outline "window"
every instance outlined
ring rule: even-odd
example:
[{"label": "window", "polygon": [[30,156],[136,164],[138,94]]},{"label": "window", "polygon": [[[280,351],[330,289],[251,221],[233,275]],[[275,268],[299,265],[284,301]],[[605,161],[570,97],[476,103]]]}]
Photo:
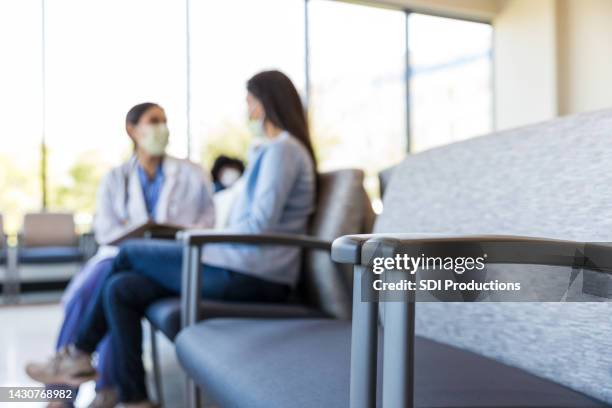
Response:
[{"label": "window", "polygon": [[232,1],[116,0],[83,2],[79,0],[12,0],[0,2],[0,50],[4,63],[0,65],[0,106],[7,143],[0,150],[0,207],[9,233],[17,232],[24,212],[40,210],[45,202],[47,209],[75,212],[82,229],[87,229],[94,210],[99,179],[111,167],[130,157],[132,146],[123,126],[126,112],[132,105],[145,101],[159,102],[166,110],[171,134],[170,154],[211,165],[219,153],[244,158],[250,138],[246,127],[245,84],[249,77],[263,69],[279,69],[289,75],[308,104],[309,120],[321,171],[347,167],[363,168],[366,172],[366,188],[375,199],[378,193],[377,172],[400,161],[407,151],[419,151],[491,131],[492,127],[491,49],[492,27],[486,24],[330,0],[238,0]]},{"label": "window", "polygon": [[184,4],[171,0],[161,0],[153,2],[146,0],[85,2],[78,0],[55,0],[46,2],[45,19],[46,67],[46,129],[48,152],[49,207],[54,210],[79,211],[77,221],[88,224],[95,205],[95,194],[99,179],[111,167],[126,159],[131,154],[131,143],[125,131],[125,115],[133,105],[147,101],[157,102],[166,110],[171,136],[170,152],[184,157],[186,151],[186,56],[185,39],[186,29]]},{"label": "window", "polygon": [[405,14],[401,11],[382,9],[326,0],[310,0],[309,7],[311,101],[311,121],[321,169],[330,169],[344,167],[364,168],[368,176],[367,185],[369,192],[376,196],[378,190],[376,174],[381,170],[398,162],[406,154],[406,141],[405,28]]},{"label": "window", "polygon": [[254,74],[265,69],[279,69],[289,76],[303,96],[305,92],[304,0],[242,0],[226,2],[190,1],[190,9],[191,112],[193,131],[193,159],[203,161],[208,167],[219,154],[224,154],[244,158],[250,139],[247,128],[246,91],[246,81]]},{"label": "window", "polygon": [[409,33],[408,33],[411,70],[410,84],[411,132],[411,151],[416,152],[486,133],[492,130],[492,64],[491,59],[492,27],[488,24],[465,21],[419,14],[410,14],[408,20]]},{"label": "window", "polygon": [[41,204],[41,142],[42,132],[42,26],[41,4],[39,0],[22,0],[18,1],[0,2],[0,53],[2,60],[0,67],[0,109],[2,113],[2,147],[0,151],[0,184],[2,191],[0,195],[0,211],[4,216],[6,230],[13,235],[19,229],[22,217],[25,212],[39,209]]}]

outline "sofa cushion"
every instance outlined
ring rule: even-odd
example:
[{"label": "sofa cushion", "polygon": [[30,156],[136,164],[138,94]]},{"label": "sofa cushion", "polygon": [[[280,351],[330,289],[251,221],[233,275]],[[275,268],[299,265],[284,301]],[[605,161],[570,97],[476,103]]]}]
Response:
[{"label": "sofa cushion", "polygon": [[[315,310],[299,304],[293,304],[277,303],[275,304],[267,303],[228,302],[220,301],[206,300],[201,302],[200,309],[200,315],[203,319],[207,319],[221,317],[242,317],[247,318],[251,317],[258,318],[264,317],[275,318],[290,318],[295,317],[299,318],[318,317],[322,317],[321,312]],[[180,298],[167,298],[156,302],[147,309],[146,316],[153,326],[165,334],[169,339],[174,340],[177,334],[180,330]]]},{"label": "sofa cushion", "polygon": [[18,253],[18,262],[25,264],[39,264],[58,263],[81,262],[83,261],[83,255],[78,247],[51,246],[49,247],[45,247],[19,248]]},{"label": "sofa cushion", "polygon": [[[320,319],[270,321],[251,319],[215,319],[191,327],[178,334],[176,348],[179,361],[190,377],[203,387],[213,400],[221,406],[260,408],[292,407],[296,408],[335,407],[349,407],[350,323]],[[557,384],[487,358],[417,336],[415,347],[416,364],[415,369],[416,407],[602,407],[607,406]]]}]

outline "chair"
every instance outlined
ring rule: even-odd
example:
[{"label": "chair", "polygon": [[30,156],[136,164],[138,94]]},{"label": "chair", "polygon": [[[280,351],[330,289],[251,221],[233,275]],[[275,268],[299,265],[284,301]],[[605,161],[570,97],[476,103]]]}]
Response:
[{"label": "chair", "polygon": [[[223,317],[273,318],[303,318],[332,317],[345,319],[350,318],[351,302],[349,288],[351,284],[350,271],[333,264],[327,255],[309,251],[305,256],[301,278],[293,300],[287,304],[242,303],[205,300],[200,302],[198,310],[193,310],[192,318],[196,320]],[[363,171],[347,169],[321,174],[319,180],[318,204],[309,226],[311,249],[329,249],[334,238],[349,233],[370,232],[374,217],[366,192],[363,187]],[[160,331],[172,341],[181,328],[181,298],[168,298],[156,302],[147,309],[146,316],[152,329],[151,340],[154,380],[157,391],[158,402],[163,401],[161,380],[155,332]],[[207,232],[198,236],[198,242],[194,241],[197,234],[192,232],[190,243],[199,250],[199,246],[208,242],[231,241],[231,237]],[[182,298],[184,306],[187,301],[187,291]],[[199,255],[190,255],[191,259],[199,259]],[[201,287],[196,281],[191,287]],[[188,316],[184,313],[182,317],[184,323]],[[294,238],[298,246],[302,242]],[[183,288],[188,287],[184,280]]]},{"label": "chair", "polygon": [[7,241],[7,237],[4,231],[3,216],[4,215],[0,214],[0,265],[2,265],[6,266],[8,257],[7,250],[8,246]]},{"label": "chair", "polygon": [[[354,265],[353,323],[319,319],[302,320],[218,319],[195,323],[184,329],[176,339],[177,356],[187,375],[221,406],[244,407],[385,407],[603,407],[612,404],[612,383],[610,379],[612,336],[609,302],[593,302],[590,293],[595,285],[601,300],[610,295],[610,275],[592,269],[612,267],[611,244],[586,244],[586,242],[612,242],[612,194],[611,149],[612,110],[584,114],[476,138],[409,156],[397,167],[384,195],[384,212],[377,219],[373,235],[344,237],[333,243],[334,260]],[[408,249],[463,245],[466,241],[491,246],[499,239],[513,241],[520,256],[490,263],[487,271],[545,278],[577,274],[570,288],[591,302],[571,303],[526,302],[522,303],[433,303],[391,302],[379,303],[361,301],[361,278],[370,276],[368,259],[375,253],[404,253]],[[543,257],[533,250],[544,246],[558,257]]]},{"label": "chair", "polygon": [[80,246],[79,238],[75,231],[75,225],[72,213],[43,213],[30,213],[25,215],[22,229],[18,237],[17,256],[18,275],[21,283],[25,281],[23,272],[31,272],[26,280],[36,282],[61,282],[69,280],[72,273],[77,271],[85,258]]},{"label": "chair", "polygon": [[379,181],[379,189],[380,197],[383,198],[387,187],[389,184],[391,180],[391,178],[397,166],[392,166],[387,168],[380,172],[378,177]]},{"label": "chair", "polygon": [[8,279],[8,246],[7,237],[4,231],[3,219],[3,215],[0,213],[0,281],[2,284],[3,292],[7,297],[9,294],[7,289]]}]

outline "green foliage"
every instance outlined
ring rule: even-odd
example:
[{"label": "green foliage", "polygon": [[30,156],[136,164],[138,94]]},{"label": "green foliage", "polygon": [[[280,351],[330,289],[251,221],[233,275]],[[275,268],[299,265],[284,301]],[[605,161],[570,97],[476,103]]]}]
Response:
[{"label": "green foliage", "polygon": [[226,122],[216,131],[201,138],[204,140],[200,156],[202,164],[209,168],[211,168],[216,158],[221,155],[225,155],[230,157],[237,158],[246,162],[248,149],[251,139],[248,129],[244,126],[237,125],[236,123]]},{"label": "green foliage", "polygon": [[107,167],[100,160],[96,151],[88,151],[79,155],[69,170],[68,177],[59,182],[56,178],[50,178],[49,183],[50,187],[49,192],[49,207],[55,210],[62,210],[82,213],[93,214],[95,210],[97,189],[100,181]]},{"label": "green foliage", "polygon": [[33,163],[20,161],[7,155],[0,154],[0,184],[1,188],[0,201],[0,213],[2,213],[4,218],[4,231],[10,235],[16,234],[21,225],[21,220],[26,212],[40,209],[41,203],[40,171],[37,159]]}]

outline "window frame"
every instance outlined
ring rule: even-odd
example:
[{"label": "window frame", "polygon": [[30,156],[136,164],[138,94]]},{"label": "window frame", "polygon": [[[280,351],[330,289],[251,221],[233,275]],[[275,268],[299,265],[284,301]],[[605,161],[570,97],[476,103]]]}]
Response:
[{"label": "window frame", "polygon": [[[405,128],[406,146],[406,154],[412,153],[411,144],[412,139],[411,118],[411,96],[410,81],[412,64],[411,66],[409,47],[409,18],[411,14],[418,14],[476,23],[486,24],[492,26],[491,51],[491,70],[490,74],[492,95],[491,108],[490,116],[492,125],[492,129],[496,129],[495,103],[496,99],[495,80],[495,31],[493,26],[492,19],[471,17],[450,13],[438,12],[426,9],[406,7],[385,3],[363,0],[323,0],[326,1],[333,1],[375,8],[379,8],[400,11],[404,12],[405,26],[405,75],[404,79],[405,83],[405,103],[406,109],[405,116],[406,130]],[[306,101],[310,101],[310,84],[309,80],[310,76],[310,53],[308,48],[306,48],[305,59],[306,73],[305,71],[306,83]],[[308,4],[310,0],[304,0],[305,6],[305,29],[306,47],[309,47],[309,29]]]}]

